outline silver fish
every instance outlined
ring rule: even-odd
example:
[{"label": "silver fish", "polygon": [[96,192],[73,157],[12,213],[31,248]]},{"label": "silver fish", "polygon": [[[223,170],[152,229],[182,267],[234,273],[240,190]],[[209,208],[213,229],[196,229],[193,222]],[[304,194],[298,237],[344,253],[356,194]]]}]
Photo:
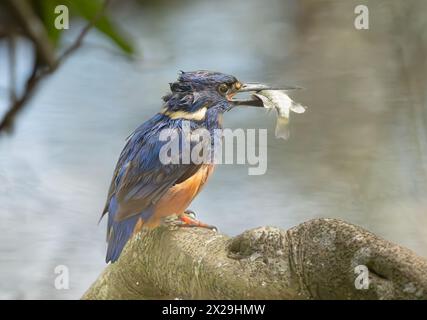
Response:
[{"label": "silver fish", "polygon": [[286,91],[282,90],[263,90],[253,94],[253,95],[262,101],[264,108],[271,109],[275,109],[278,115],[276,125],[275,134],[276,138],[288,139],[290,135],[289,127],[289,123],[290,111],[297,113],[305,113],[306,107],[294,101],[287,95]]}]

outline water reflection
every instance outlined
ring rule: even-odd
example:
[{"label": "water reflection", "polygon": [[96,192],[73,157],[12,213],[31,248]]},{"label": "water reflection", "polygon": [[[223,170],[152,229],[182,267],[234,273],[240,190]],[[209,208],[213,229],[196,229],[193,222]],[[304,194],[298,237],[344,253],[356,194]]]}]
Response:
[{"label": "water reflection", "polygon": [[[48,80],[19,121],[14,135],[0,140],[0,269],[0,298],[78,298],[104,267],[105,223],[96,224],[103,205],[113,168],[126,136],[139,124],[160,108],[160,97],[167,91],[167,83],[176,78],[176,70],[212,69],[235,74],[242,80],[255,80],[279,84],[296,84],[308,89],[294,96],[310,109],[305,114],[292,119],[292,138],[287,142],[274,139],[275,117],[260,110],[234,110],[225,116],[225,125],[229,127],[268,128],[268,172],[262,176],[248,176],[245,166],[220,166],[205,190],[191,206],[205,222],[216,225],[225,233],[234,234],[259,225],[274,225],[287,228],[314,217],[336,217],[361,225],[378,234],[427,256],[426,179],[426,36],[422,28],[426,3],[422,1],[368,1],[372,29],[358,32],[353,26],[355,1],[252,1],[225,1],[143,2],[142,8],[127,4],[117,9],[120,21],[134,37],[145,56],[130,64],[110,50],[98,49],[110,45],[94,35],[88,38],[90,45],[80,51]],[[61,263],[70,267],[71,290],[58,291],[53,288],[54,267]],[[1,71],[0,84],[6,79]]]}]

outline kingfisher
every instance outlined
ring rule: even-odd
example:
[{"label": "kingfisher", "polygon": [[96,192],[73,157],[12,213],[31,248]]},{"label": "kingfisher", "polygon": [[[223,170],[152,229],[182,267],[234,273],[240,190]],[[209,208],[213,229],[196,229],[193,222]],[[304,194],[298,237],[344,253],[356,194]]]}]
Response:
[{"label": "kingfisher", "polygon": [[[260,100],[253,97],[242,99],[235,99],[234,94],[242,92],[254,92],[269,89],[269,86],[259,83],[241,83],[234,76],[217,72],[201,70],[188,72],[181,71],[176,82],[170,83],[170,92],[163,97],[163,106],[159,112],[142,124],[129,136],[121,153],[114,171],[105,206],[101,216],[108,214],[107,233],[107,246],[106,262],[115,262],[119,257],[127,241],[143,228],[155,228],[168,216],[176,215],[182,227],[198,227],[215,229],[215,227],[197,220],[194,213],[188,207],[192,201],[199,193],[213,172],[215,165],[211,157],[206,157],[207,161],[183,161],[184,153],[181,147],[174,156],[176,161],[168,163],[161,160],[161,151],[166,142],[161,134],[174,129],[177,133],[183,133],[185,124],[192,131],[203,128],[212,138],[210,143],[219,139],[214,139],[222,129],[222,115],[237,106],[262,106]],[[195,143],[188,134],[178,135],[179,145],[184,145],[195,149]],[[211,154],[216,149],[211,148]]]}]

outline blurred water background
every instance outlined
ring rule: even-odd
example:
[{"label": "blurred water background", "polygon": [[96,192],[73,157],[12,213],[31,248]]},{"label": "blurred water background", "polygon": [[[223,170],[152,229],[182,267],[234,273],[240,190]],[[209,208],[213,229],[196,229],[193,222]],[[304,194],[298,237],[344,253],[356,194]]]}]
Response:
[{"label": "blurred water background", "polygon": [[[160,109],[162,96],[179,70],[211,69],[235,75],[242,81],[262,81],[274,84],[299,85],[307,89],[294,95],[294,99],[310,107],[305,114],[292,116],[290,141],[274,139],[275,116],[258,109],[234,110],[225,116],[225,127],[268,128],[268,170],[264,176],[248,176],[248,165],[221,165],[191,207],[202,221],[218,226],[222,232],[232,235],[260,225],[272,225],[287,228],[316,217],[340,218],[362,226],[385,238],[410,248],[427,258],[427,192],[426,96],[427,2],[422,0],[400,1],[383,0],[363,1],[369,8],[370,30],[354,29],[354,9],[361,1],[274,0],[264,1],[166,1],[116,2],[113,18],[129,33],[143,55],[131,61],[122,56],[110,43],[94,31],[86,39],[86,44],[44,83],[18,121],[13,134],[0,138],[0,298],[45,298],[62,299],[79,298],[104,268],[105,242],[105,221],[97,225],[115,163],[129,133]],[[0,113],[6,109],[7,68],[4,45],[0,50]],[[70,290],[54,289],[54,267],[65,264],[70,269]],[[25,72],[29,47],[19,42],[20,74]],[[76,23],[67,33],[67,39],[72,40],[81,25]]]}]

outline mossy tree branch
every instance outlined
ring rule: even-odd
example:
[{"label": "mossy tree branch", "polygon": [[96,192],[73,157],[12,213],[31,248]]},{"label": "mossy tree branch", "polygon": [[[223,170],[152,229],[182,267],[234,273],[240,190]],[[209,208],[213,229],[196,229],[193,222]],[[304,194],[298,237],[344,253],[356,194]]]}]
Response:
[{"label": "mossy tree branch", "polygon": [[[301,224],[286,231],[273,227],[262,227],[247,231],[233,238],[204,229],[194,228],[174,228],[163,226],[153,230],[143,230],[128,243],[121,257],[116,263],[109,265],[84,295],[82,299],[135,299],[158,298],[221,299],[427,299],[427,261],[407,249],[382,239],[360,227],[336,219],[316,219]],[[355,285],[356,276],[355,266],[365,265],[369,271],[369,289],[357,289]]]}]

